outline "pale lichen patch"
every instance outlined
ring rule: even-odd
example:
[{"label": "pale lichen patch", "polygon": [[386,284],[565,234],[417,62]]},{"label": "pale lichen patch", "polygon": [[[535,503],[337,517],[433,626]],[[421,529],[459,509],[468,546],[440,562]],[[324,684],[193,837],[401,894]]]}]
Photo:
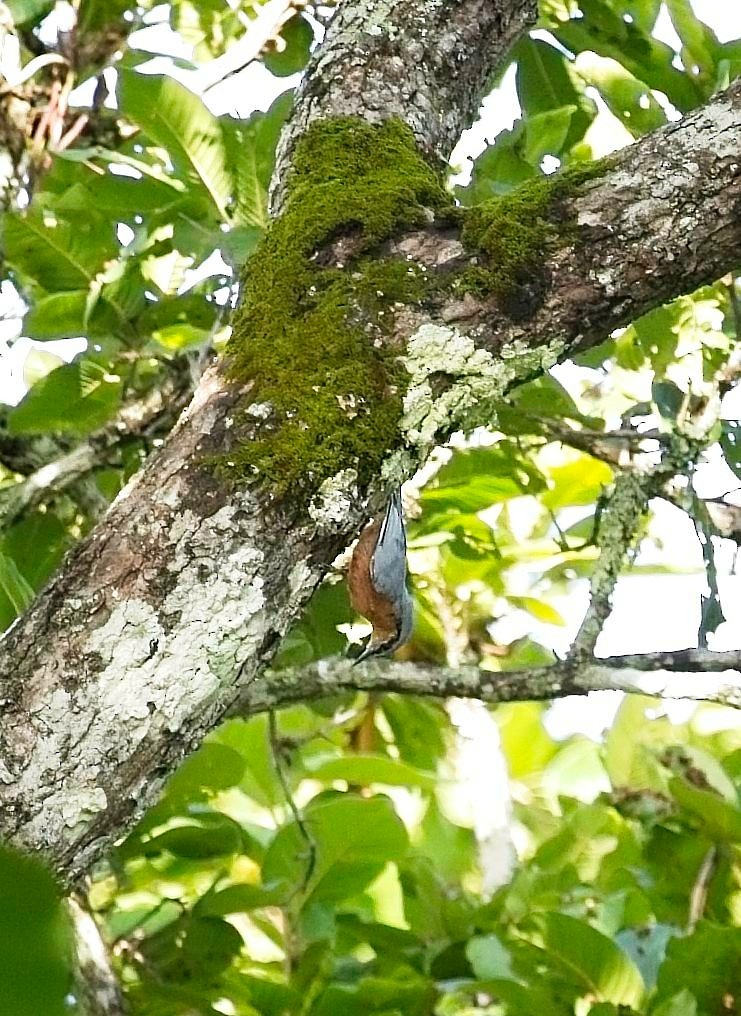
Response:
[{"label": "pale lichen patch", "polygon": [[148,656],[150,639],[161,637],[164,633],[158,622],[156,613],[150,605],[143,601],[135,599],[125,601],[114,610],[105,624],[93,632],[89,638],[87,647],[88,651],[98,654],[106,665],[111,663],[114,659],[120,660],[125,659],[132,670]]},{"label": "pale lichen patch", "polygon": [[318,492],[312,499],[308,507],[309,514],[316,524],[319,532],[330,532],[334,531],[345,522],[354,498],[357,498],[357,471],[351,468],[342,470],[323,481]]},{"label": "pale lichen patch", "polygon": [[315,578],[315,574],[304,561],[298,561],[289,574],[289,585],[292,596],[296,596],[303,590],[314,585]]},{"label": "pale lichen patch", "polygon": [[[533,348],[521,340],[515,340],[500,350],[497,356],[487,350],[477,347],[472,337],[454,327],[425,323],[409,339],[406,355],[401,358],[410,376],[410,383],[403,401],[404,413],[401,424],[407,444],[425,448],[433,445],[454,427],[469,427],[480,422],[492,400],[500,399],[513,382],[552,365],[564,348],[563,340],[556,339],[544,346]],[[446,380],[442,391],[436,394],[432,378],[436,375]]]},{"label": "pale lichen patch", "polygon": [[[42,805],[26,827],[41,840],[71,842],[80,837],[80,825],[108,805],[97,781],[101,767],[129,757],[134,746],[165,732],[189,737],[191,717],[204,713],[236,676],[243,661],[261,646],[267,626],[262,574],[263,554],[252,544],[248,504],[227,506],[208,519],[200,520],[190,511],[174,518],[168,537],[177,545],[172,556],[177,580],[159,609],[142,599],[130,598],[118,601],[103,624],[87,638],[82,655],[95,670],[95,724],[89,727],[89,682],[84,679],[75,690],[58,689],[38,715],[35,763],[20,777],[30,796],[39,800],[38,786],[45,787]],[[75,771],[75,780],[64,776]]]},{"label": "pale lichen patch", "polygon": [[73,829],[86,819],[91,817],[97,813],[106,809],[108,802],[105,792],[100,786],[88,790],[84,789],[75,795],[69,796],[61,806],[62,817],[67,827]]}]

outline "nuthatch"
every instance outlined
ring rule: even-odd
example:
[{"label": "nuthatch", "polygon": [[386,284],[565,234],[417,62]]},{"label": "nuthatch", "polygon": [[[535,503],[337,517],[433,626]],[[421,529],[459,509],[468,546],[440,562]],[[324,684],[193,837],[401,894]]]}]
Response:
[{"label": "nuthatch", "polygon": [[353,608],[372,623],[372,634],[363,651],[353,662],[357,663],[371,656],[392,652],[408,640],[412,630],[413,618],[412,600],[406,586],[406,535],[399,492],[394,492],[389,499],[384,515],[377,518],[363,531],[354,550],[348,571],[348,584],[350,600]]}]

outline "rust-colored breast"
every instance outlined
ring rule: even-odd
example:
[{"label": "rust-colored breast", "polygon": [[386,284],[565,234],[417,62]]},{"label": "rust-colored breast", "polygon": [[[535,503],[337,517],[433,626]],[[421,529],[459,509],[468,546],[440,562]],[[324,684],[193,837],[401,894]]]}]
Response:
[{"label": "rust-colored breast", "polygon": [[364,529],[353,552],[348,571],[348,584],[350,599],[353,609],[365,617],[372,624],[376,635],[392,636],[398,629],[398,620],[391,603],[376,592],[371,579],[371,562],[376,545],[382,517],[378,517]]}]

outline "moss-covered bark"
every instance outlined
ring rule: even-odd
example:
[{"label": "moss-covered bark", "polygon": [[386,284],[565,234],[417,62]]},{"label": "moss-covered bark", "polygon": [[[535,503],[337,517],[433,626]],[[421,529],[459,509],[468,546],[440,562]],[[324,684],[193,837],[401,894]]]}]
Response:
[{"label": "moss-covered bark", "polygon": [[[279,496],[290,490],[314,491],[324,479],[352,465],[362,483],[370,480],[397,439],[404,376],[398,360],[382,339],[391,329],[394,306],[422,299],[425,287],[424,274],[412,264],[369,256],[387,239],[429,222],[433,216],[452,208],[452,199],[443,187],[442,178],[418,153],[410,130],[396,119],[374,126],[352,117],[314,123],[296,149],[286,206],[246,268],[242,303],[234,324],[234,336],[227,350],[229,376],[255,382],[249,398],[265,407],[257,439],[240,445],[229,456],[233,476],[265,480]],[[347,264],[341,252],[329,250],[340,238],[347,239]]]},{"label": "moss-covered bark", "polygon": [[[573,234],[560,211],[561,200],[585,179],[604,171],[598,164],[528,184],[511,194],[471,209],[456,208],[441,172],[431,167],[419,151],[409,128],[395,118],[374,126],[358,118],[346,117],[314,122],[296,148],[283,211],[246,267],[242,300],[227,353],[227,372],[232,378],[251,382],[249,401],[237,423],[237,441],[220,467],[235,483],[265,482],[277,497],[309,498],[325,480],[350,467],[363,487],[378,473],[389,452],[400,444],[402,404],[410,379],[391,336],[398,308],[422,304],[428,311],[465,292],[494,297],[503,304],[525,275],[537,273],[546,254]],[[455,228],[466,253],[440,273],[409,260],[384,256],[383,244],[414,229]]]},{"label": "moss-covered bark", "polygon": [[506,301],[525,276],[540,272],[547,256],[574,239],[573,223],[564,218],[561,208],[565,199],[573,195],[583,183],[603,175],[609,167],[611,161],[603,159],[574,166],[554,175],[541,177],[520,186],[509,195],[492,199],[465,211],[462,233],[462,240],[467,250],[483,255],[483,265],[467,270],[461,282],[462,287],[483,295],[493,294]]}]

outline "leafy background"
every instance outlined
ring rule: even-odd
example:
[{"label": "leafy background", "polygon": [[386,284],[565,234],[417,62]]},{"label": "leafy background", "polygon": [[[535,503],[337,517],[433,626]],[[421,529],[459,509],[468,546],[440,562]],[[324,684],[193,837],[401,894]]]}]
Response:
[{"label": "leafy background", "polygon": [[[677,709],[637,697],[609,700],[606,731],[592,708],[581,734],[575,706],[449,704],[400,696],[351,695],[221,725],[172,778],[159,803],[91,876],[86,899],[109,946],[132,1013],[144,1016],[200,1014],[531,1014],[711,1016],[741,1012],[741,733],[735,712],[710,705]],[[31,131],[1,224],[7,405],[0,408],[0,629],[9,625],[173,424],[210,354],[226,340],[237,269],[267,227],[267,182],[295,80],[332,9],[284,5],[271,31],[260,35],[259,4],[185,1],[156,6],[79,0],[76,31],[60,35],[46,0],[12,0],[6,5],[20,37],[19,72],[43,44],[70,61],[52,73],[58,115],[45,125],[31,89]],[[672,646],[732,637],[733,602],[720,596],[736,542],[719,536],[720,507],[735,520],[732,496],[719,506],[699,499],[735,489],[740,472],[734,347],[740,317],[738,283],[730,277],[647,315],[575,363],[519,390],[498,412],[497,428],[452,443],[407,493],[417,626],[406,657],[443,663],[478,662],[493,671],[544,663],[569,642],[596,554],[595,523],[614,470],[645,453],[634,435],[649,432],[658,443],[702,430],[686,513],[658,502],[644,532],[631,575],[706,591],[694,601],[695,627],[674,627]],[[721,43],[686,0],[545,0],[537,30],[518,43],[458,161],[479,145],[482,154],[450,180],[461,203],[499,196],[545,171],[603,154],[699,105],[741,70],[741,40]],[[17,1016],[82,1011],[70,983],[70,931],[49,875],[38,863],[0,853],[0,1011]],[[295,666],[341,652],[360,631],[340,574],[331,576],[282,647],[277,666]],[[497,136],[486,111],[514,90],[522,116]],[[218,85],[219,59],[243,46],[248,70]],[[58,477],[32,493],[26,479],[52,462]],[[657,17],[674,26],[674,45],[655,36]],[[696,585],[676,584],[684,571],[693,571]],[[624,627],[611,636],[618,647],[630,638]]]}]

